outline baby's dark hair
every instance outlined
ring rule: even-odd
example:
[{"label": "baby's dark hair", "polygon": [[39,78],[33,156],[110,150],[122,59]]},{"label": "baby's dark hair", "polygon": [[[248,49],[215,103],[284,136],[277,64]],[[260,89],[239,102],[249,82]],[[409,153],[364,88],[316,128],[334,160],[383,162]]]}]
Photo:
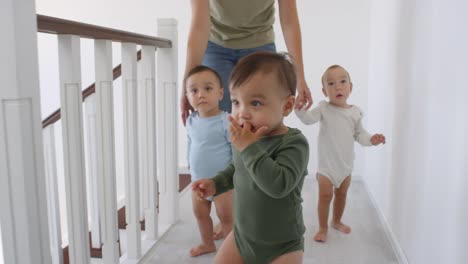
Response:
[{"label": "baby's dark hair", "polygon": [[286,87],[291,95],[295,95],[297,82],[295,69],[287,53],[279,53],[264,51],[260,51],[251,54],[241,59],[234,68],[230,76],[230,80],[229,84],[231,89],[235,89],[250,79],[255,74],[260,72],[263,73],[274,73],[282,87]]},{"label": "baby's dark hair", "polygon": [[194,75],[201,72],[207,71],[212,73],[215,75],[217,80],[218,80],[220,87],[222,87],[222,81],[220,75],[213,69],[207,66],[201,65],[197,65],[190,70],[184,80],[184,88],[186,86],[186,82],[190,76]]}]

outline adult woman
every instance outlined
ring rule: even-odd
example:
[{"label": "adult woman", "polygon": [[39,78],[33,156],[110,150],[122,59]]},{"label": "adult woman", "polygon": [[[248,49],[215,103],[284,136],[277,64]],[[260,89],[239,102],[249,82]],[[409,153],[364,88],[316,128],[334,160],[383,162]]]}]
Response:
[{"label": "adult woman", "polygon": [[[232,69],[239,59],[253,52],[262,50],[275,51],[273,26],[275,13],[275,0],[235,0],[191,0],[192,14],[191,23],[187,46],[187,53],[184,77],[194,66],[202,64],[214,69],[221,75],[224,89],[224,96],[219,108],[230,113],[231,106],[228,83],[227,82]],[[307,110],[312,104],[312,98],[304,76],[302,53],[301,35],[295,0],[277,0],[278,4],[280,22],[287,48],[296,69],[298,84],[297,108],[301,108],[305,105]],[[192,109],[182,89],[180,104],[181,115],[184,125],[189,113]]]}]

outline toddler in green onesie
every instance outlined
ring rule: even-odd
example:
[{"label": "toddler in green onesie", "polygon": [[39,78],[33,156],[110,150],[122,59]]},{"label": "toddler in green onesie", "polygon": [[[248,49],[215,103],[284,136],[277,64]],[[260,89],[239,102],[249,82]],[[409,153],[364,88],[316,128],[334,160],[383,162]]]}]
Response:
[{"label": "toddler in green onesie", "polygon": [[220,194],[234,188],[234,229],[225,239],[215,258],[214,263],[224,264],[235,263],[258,264],[274,263],[297,264],[302,263],[304,246],[304,230],[301,193],[309,157],[309,149],[307,140],[299,130],[287,127],[282,120],[292,111],[295,103],[296,77],[293,66],[285,55],[269,52],[257,52],[244,58],[237,64],[232,73],[229,86],[232,100],[232,114],[229,118],[230,122],[229,130],[233,149],[233,159],[230,165],[211,179],[202,179],[194,182],[191,188],[199,194],[200,198]]}]

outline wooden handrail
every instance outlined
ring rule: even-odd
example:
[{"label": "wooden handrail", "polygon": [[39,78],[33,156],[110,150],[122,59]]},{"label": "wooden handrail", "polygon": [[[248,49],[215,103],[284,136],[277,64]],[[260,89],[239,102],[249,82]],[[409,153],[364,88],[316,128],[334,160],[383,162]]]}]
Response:
[{"label": "wooden handrail", "polygon": [[77,35],[86,38],[111,40],[117,42],[124,42],[133,43],[141,45],[150,45],[161,48],[171,48],[172,44],[171,40],[155,37],[119,30],[83,23],[63,19],[41,15],[37,15],[37,20],[38,32],[44,33]]},{"label": "wooden handrail", "polygon": [[[60,108],[59,108],[46,118],[43,120],[42,124],[43,128],[44,128],[60,120],[61,116]],[[84,90],[82,92],[82,99],[84,102],[86,98],[94,93],[95,93],[95,83],[93,83]],[[119,77],[121,76],[121,64],[120,64],[113,69],[113,80],[115,80]],[[141,50],[139,50],[137,54],[137,61],[141,60]]]}]

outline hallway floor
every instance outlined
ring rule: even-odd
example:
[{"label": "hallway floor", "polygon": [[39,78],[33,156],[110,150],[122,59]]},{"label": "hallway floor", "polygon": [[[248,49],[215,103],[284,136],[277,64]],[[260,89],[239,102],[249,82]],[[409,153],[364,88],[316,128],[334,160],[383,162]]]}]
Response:
[{"label": "hallway floor", "polygon": [[[363,183],[358,181],[352,182],[348,195],[347,207],[342,221],[352,227],[352,231],[348,236],[330,228],[327,243],[318,243],[313,240],[313,236],[318,226],[316,210],[317,202],[317,184],[315,180],[307,178],[304,184],[303,193],[303,204],[306,227],[304,264],[394,264],[398,263],[397,258],[387,237],[373,205],[367,193]],[[144,263],[165,264],[204,264],[212,263],[215,253],[208,254],[193,258],[188,253],[191,247],[199,244],[199,234],[195,219],[192,213],[190,197],[190,191],[186,190],[181,195],[180,220],[158,243],[151,253],[151,259]],[[222,241],[216,243],[218,249]],[[214,209],[211,214],[214,216]]]}]

